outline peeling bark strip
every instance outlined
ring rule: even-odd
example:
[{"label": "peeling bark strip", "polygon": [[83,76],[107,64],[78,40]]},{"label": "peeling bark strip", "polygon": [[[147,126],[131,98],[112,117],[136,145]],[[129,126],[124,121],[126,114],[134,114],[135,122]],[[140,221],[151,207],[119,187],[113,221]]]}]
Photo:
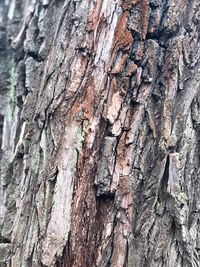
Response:
[{"label": "peeling bark strip", "polygon": [[187,1],[183,0],[118,0],[112,1],[104,0],[12,1],[0,1],[0,184],[0,266],[25,267],[86,267],[91,266],[110,267],[179,267],[200,266],[200,189],[199,163],[200,121],[200,4],[198,0]]}]

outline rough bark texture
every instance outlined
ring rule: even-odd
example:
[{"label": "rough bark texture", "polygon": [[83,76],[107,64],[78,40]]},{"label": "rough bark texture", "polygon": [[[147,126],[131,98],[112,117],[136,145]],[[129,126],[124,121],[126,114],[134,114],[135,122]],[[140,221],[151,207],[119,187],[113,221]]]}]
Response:
[{"label": "rough bark texture", "polygon": [[8,0],[0,2],[0,109],[1,180],[0,195],[0,266],[25,267],[63,267],[110,267],[200,267],[200,146],[200,4],[199,0],[31,0]]}]

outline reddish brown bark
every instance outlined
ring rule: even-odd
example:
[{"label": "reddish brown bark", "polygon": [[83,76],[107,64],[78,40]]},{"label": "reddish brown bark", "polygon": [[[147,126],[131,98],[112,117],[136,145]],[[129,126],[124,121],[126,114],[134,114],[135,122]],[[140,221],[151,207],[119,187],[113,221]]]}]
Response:
[{"label": "reddish brown bark", "polygon": [[[4,81],[10,77],[8,82],[2,82],[0,110],[1,178],[0,265],[16,267],[43,266],[95,267],[199,266],[199,153],[199,88],[200,84],[199,49],[199,1],[161,1],[157,0],[133,1],[84,0],[80,1],[36,1],[31,4],[26,0],[1,4],[6,18],[0,20],[3,27],[0,33],[7,36],[6,45],[0,46],[0,57],[4,63],[4,68],[0,67],[0,77]],[[13,58],[12,64],[6,65]],[[28,7],[28,14],[24,15]]]}]

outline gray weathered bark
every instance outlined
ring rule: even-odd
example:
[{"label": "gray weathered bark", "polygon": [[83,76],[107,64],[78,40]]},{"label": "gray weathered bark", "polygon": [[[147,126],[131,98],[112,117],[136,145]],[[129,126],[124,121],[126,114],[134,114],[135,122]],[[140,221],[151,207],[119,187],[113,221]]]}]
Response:
[{"label": "gray weathered bark", "polygon": [[78,267],[94,266],[103,267],[191,267],[200,266],[200,175],[199,171],[200,141],[200,0],[48,0],[8,0],[0,2],[0,140],[1,180],[0,187],[0,266],[25,267],[59,266]]}]

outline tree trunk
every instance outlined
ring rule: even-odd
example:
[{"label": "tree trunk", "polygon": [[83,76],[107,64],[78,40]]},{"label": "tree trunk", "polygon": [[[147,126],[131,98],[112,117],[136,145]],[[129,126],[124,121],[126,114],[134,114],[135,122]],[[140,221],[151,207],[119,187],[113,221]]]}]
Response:
[{"label": "tree trunk", "polygon": [[200,261],[200,117],[200,0],[39,0],[0,0],[0,155],[1,165],[0,202],[0,266],[25,267],[149,267],[200,267]]}]

